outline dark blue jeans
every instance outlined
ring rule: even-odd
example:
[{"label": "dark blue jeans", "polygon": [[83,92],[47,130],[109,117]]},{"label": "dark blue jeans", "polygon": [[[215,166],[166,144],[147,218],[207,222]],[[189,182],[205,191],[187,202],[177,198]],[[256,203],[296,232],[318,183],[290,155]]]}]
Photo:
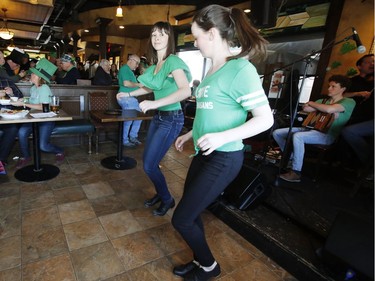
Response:
[{"label": "dark blue jeans", "polygon": [[[55,123],[53,122],[44,122],[42,123],[38,123],[39,129],[39,144],[40,150],[44,152],[57,154],[59,153],[63,153],[63,149],[60,148],[54,145],[49,142],[52,131],[54,129]],[[30,158],[29,143],[28,138],[32,131],[32,124],[28,123],[25,123],[20,126],[18,133],[19,142],[21,151],[22,157],[26,158]]]},{"label": "dark blue jeans", "polygon": [[180,133],[182,129],[184,121],[183,112],[179,111],[174,114],[166,116],[158,114],[154,115],[147,134],[143,157],[143,169],[154,185],[157,193],[161,198],[162,201],[166,203],[170,201],[172,197],[168,189],[165,178],[160,169],[159,164],[174,141]]},{"label": "dark blue jeans", "polygon": [[0,130],[3,131],[3,134],[0,141],[0,161],[8,162],[7,161],[7,159],[15,141],[18,131],[18,125],[14,124],[3,124],[5,125],[0,125]]},{"label": "dark blue jeans", "polygon": [[181,235],[192,250],[194,255],[194,259],[198,261],[203,266],[211,266],[215,260],[208,245],[205,237],[204,228],[200,215],[224,190],[233,180],[240,171],[243,161],[244,156],[243,151],[229,152],[221,152],[215,151],[208,156],[204,156],[200,153],[194,157],[190,166],[185,183],[183,195],[179,203],[174,212],[172,219],[172,223],[175,228]]}]

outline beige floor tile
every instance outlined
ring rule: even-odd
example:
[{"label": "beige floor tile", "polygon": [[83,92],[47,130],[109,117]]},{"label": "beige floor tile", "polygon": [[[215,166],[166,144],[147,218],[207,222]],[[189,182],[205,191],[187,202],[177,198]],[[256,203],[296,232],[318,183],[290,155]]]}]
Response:
[{"label": "beige floor tile", "polygon": [[0,198],[0,239],[2,239],[13,236],[21,234],[21,220],[20,203],[19,196],[9,196],[11,197]]},{"label": "beige floor tile", "polygon": [[89,219],[90,220],[81,221],[65,225],[63,227],[65,233],[68,246],[71,251],[77,249],[100,243],[108,240],[108,239],[102,227],[97,218]]},{"label": "beige floor tile", "polygon": [[168,214],[173,211],[169,210],[167,214],[164,216],[155,216],[151,213],[154,208],[150,208],[140,207],[142,208],[131,210],[130,210],[133,216],[140,224],[143,228],[144,229],[146,229],[159,226],[166,223],[170,223],[171,218]]},{"label": "beige floor tile", "polygon": [[57,204],[62,204],[87,199],[87,198],[80,185],[71,187],[57,190],[52,191],[54,192],[55,199]]},{"label": "beige floor tile", "polygon": [[110,242],[105,242],[95,245],[94,245],[77,250],[73,251],[71,254],[74,267],[78,281],[91,281],[104,280],[122,273],[125,271],[124,267]]},{"label": "beige floor tile", "polygon": [[143,266],[136,271],[134,269],[133,274],[138,272],[142,270],[149,272],[155,279],[153,280],[168,281],[177,280],[181,280],[181,278],[173,274],[173,266],[169,260],[169,259],[165,257],[149,263]]},{"label": "beige floor tile", "polygon": [[142,226],[138,222],[129,211],[121,211],[123,212],[114,213],[106,216],[98,217],[106,233],[110,239],[114,239],[125,235],[137,232],[143,230]]},{"label": "beige floor tile", "polygon": [[124,207],[128,210],[130,210],[144,208],[144,201],[145,201],[147,196],[146,196],[142,190],[137,190],[131,189],[118,194],[116,194],[116,196],[122,203]]},{"label": "beige floor tile", "polygon": [[164,255],[168,255],[182,250],[187,248],[187,244],[185,242],[179,234],[173,227],[170,223],[168,223],[157,227],[149,229],[145,232],[149,235],[159,248],[163,251]]},{"label": "beige floor tile", "polygon": [[35,227],[31,228],[24,227],[22,235],[22,260],[23,264],[58,255],[68,251],[68,249],[64,233],[62,226],[53,227]]},{"label": "beige floor tile", "polygon": [[157,259],[162,257],[163,255],[162,251],[151,238],[150,236],[143,232],[140,232],[128,235],[127,235],[111,241],[121,259],[124,265],[126,270],[134,269],[143,265],[149,262]]},{"label": "beige floor tile", "polygon": [[125,210],[126,208],[123,204],[121,198],[116,195],[110,195],[110,196],[95,198],[97,199],[90,200],[90,202],[94,211],[98,217],[101,216],[105,215],[119,212]]},{"label": "beige floor tile", "polygon": [[120,274],[111,278],[104,280],[107,281],[132,281],[135,279],[130,279],[129,275],[126,271],[125,273]]},{"label": "beige floor tile", "polygon": [[55,281],[59,280],[70,281],[76,281],[76,280],[72,265],[70,258],[68,254],[62,254],[62,255],[43,260],[25,265],[22,271],[23,281]]},{"label": "beige floor tile", "polygon": [[58,208],[61,220],[63,224],[67,224],[70,223],[84,220],[96,217],[95,213],[92,208],[88,200],[82,200],[80,201],[72,202],[58,205]]},{"label": "beige floor tile", "polygon": [[239,266],[235,271],[229,274],[227,278],[220,279],[220,281],[225,280],[235,280],[262,281],[282,281],[283,279],[279,277],[275,274],[268,268],[262,263],[256,260],[254,260],[254,261],[242,267]]},{"label": "beige floor tile", "polygon": [[19,195],[20,193],[20,188],[19,184],[15,183],[13,183],[1,184],[1,181],[0,184],[0,198],[5,197],[13,196],[14,195]]},{"label": "beige floor tile", "polygon": [[7,269],[13,268],[21,265],[21,236],[11,236],[13,237],[5,238],[0,240],[0,271]]},{"label": "beige floor tile", "polygon": [[236,270],[237,268],[242,267],[254,260],[254,257],[251,255],[244,249],[234,240],[225,233],[219,233],[207,240],[212,250],[214,256],[216,260],[220,263],[222,271],[226,273],[230,273]]},{"label": "beige floor tile", "polygon": [[82,188],[86,195],[89,200],[95,199],[101,197],[112,195],[114,194],[114,191],[113,190],[108,183],[109,182],[100,181],[98,182],[97,182],[89,184],[84,184],[83,183]]},{"label": "beige floor tile", "polygon": [[57,226],[61,225],[60,217],[59,216],[58,209],[56,205],[52,206],[50,206],[45,208],[37,209],[29,211],[24,212],[22,216],[23,224],[22,222],[23,231],[25,230],[23,229],[34,228],[41,229],[46,227],[50,227]]},{"label": "beige floor tile", "polygon": [[22,209],[23,211],[41,208],[51,206],[55,204],[54,196],[52,191],[46,191],[44,192],[38,192],[26,197],[21,197],[22,199],[21,203]]},{"label": "beige floor tile", "polygon": [[63,188],[71,187],[74,186],[79,185],[79,178],[71,172],[70,168],[69,171],[70,172],[64,172],[60,171],[60,174],[56,177],[48,181],[48,185],[51,189],[56,190]]},{"label": "beige floor tile", "polygon": [[20,265],[19,267],[13,268],[8,270],[0,271],[0,280],[5,281],[21,281],[21,272]]}]

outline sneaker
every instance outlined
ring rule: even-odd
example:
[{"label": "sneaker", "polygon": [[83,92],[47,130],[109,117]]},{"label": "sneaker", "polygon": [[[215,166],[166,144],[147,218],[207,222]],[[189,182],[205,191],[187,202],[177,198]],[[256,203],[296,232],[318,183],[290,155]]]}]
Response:
[{"label": "sneaker", "polygon": [[130,138],[130,142],[136,145],[141,145],[142,143],[136,138]]},{"label": "sneaker", "polygon": [[301,175],[299,175],[293,171],[292,170],[288,172],[280,175],[280,178],[286,181],[291,182],[300,182],[301,180]]},{"label": "sneaker", "polygon": [[28,165],[31,161],[31,157],[24,158],[22,157],[20,158],[19,159],[16,165],[16,169],[20,169]]},{"label": "sneaker", "polygon": [[5,175],[6,173],[5,167],[2,161],[0,161],[0,175]]},{"label": "sneaker", "polygon": [[124,145],[122,146],[127,147],[134,147],[137,145],[131,142],[127,142],[122,144]]},{"label": "sneaker", "polygon": [[56,161],[57,163],[61,163],[64,162],[65,156],[63,153],[60,153],[56,154]]}]

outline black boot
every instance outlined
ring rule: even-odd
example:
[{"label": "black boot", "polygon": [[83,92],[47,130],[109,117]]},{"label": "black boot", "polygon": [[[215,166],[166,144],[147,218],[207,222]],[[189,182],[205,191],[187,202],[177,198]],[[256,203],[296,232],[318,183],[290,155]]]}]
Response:
[{"label": "black boot", "polygon": [[161,199],[157,193],[155,196],[150,199],[144,201],[144,205],[145,207],[149,207],[153,206],[157,203],[161,201]]},{"label": "black boot", "polygon": [[156,209],[153,211],[153,215],[158,216],[164,216],[167,212],[167,211],[175,206],[175,199],[174,201],[173,197],[171,201],[167,203],[161,202],[160,206]]}]

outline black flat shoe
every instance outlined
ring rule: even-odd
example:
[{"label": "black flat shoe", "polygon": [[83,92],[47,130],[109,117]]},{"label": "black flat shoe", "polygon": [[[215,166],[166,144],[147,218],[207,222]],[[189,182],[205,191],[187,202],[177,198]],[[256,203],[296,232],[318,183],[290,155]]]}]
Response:
[{"label": "black flat shoe", "polygon": [[181,265],[174,267],[173,272],[175,275],[183,277],[185,275],[191,271],[198,267],[198,264],[192,261],[191,262]]},{"label": "black flat shoe", "polygon": [[157,209],[153,210],[153,215],[156,216],[164,216],[167,212],[167,211],[175,206],[175,201],[172,197],[172,200],[168,203],[161,202],[160,206]]},{"label": "black flat shoe", "polygon": [[221,273],[220,265],[218,263],[213,270],[208,272],[204,271],[203,268],[198,267],[191,271],[187,274],[184,277],[184,281],[205,281],[210,280],[215,277],[219,276]]},{"label": "black flat shoe", "polygon": [[145,207],[149,207],[153,206],[157,203],[161,201],[161,199],[157,193],[155,196],[150,199],[144,201],[144,205]]}]

